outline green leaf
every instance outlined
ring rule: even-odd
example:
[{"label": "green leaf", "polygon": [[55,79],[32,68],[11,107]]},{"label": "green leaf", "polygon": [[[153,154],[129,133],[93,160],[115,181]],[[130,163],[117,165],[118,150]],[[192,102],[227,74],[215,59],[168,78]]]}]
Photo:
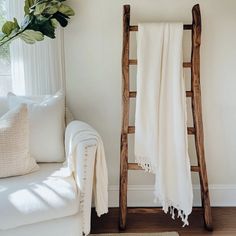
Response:
[{"label": "green leaf", "polygon": [[45,9],[44,13],[49,15],[53,15],[54,14],[58,11],[59,7],[56,3],[55,5],[50,5]]},{"label": "green leaf", "polygon": [[35,8],[34,15],[41,15],[44,11],[46,7],[46,3],[41,3],[43,4],[37,4]]},{"label": "green leaf", "polygon": [[44,39],[44,35],[39,31],[28,30],[24,31],[31,35],[31,37],[32,37],[37,41],[42,41]]},{"label": "green leaf", "polygon": [[42,15],[37,15],[39,16],[36,16],[34,23],[39,25],[43,24],[50,19],[48,19],[48,18]]},{"label": "green leaf", "polygon": [[56,29],[58,26],[58,21],[54,18],[52,18],[51,21],[52,26]]},{"label": "green leaf", "polygon": [[60,12],[58,12],[54,14],[53,17],[59,22],[62,27],[66,27],[68,23],[68,22],[67,18],[69,17]]},{"label": "green leaf", "polygon": [[13,30],[18,29],[18,24],[15,24],[17,23],[11,21],[7,21],[7,23],[6,21],[2,28],[2,32],[8,36],[10,35]]},{"label": "green leaf", "polygon": [[29,44],[34,44],[36,41],[27,35],[23,34],[22,34],[19,36],[20,38],[21,39],[26,43]]},{"label": "green leaf", "polygon": [[44,24],[40,25],[38,25],[38,31],[39,31],[45,35],[46,36],[53,39],[54,37],[55,39],[55,29],[51,22],[51,20],[46,21],[48,22],[44,22]]},{"label": "green leaf", "polygon": [[24,9],[25,15],[28,15],[30,12],[30,8],[34,5],[35,1],[33,0],[25,0],[25,4]]},{"label": "green leaf", "polygon": [[44,38],[43,34],[41,32],[32,30],[25,30],[19,37],[28,44],[33,44],[37,41],[42,41]]},{"label": "green leaf", "polygon": [[64,4],[61,4],[60,9],[59,7],[59,12],[60,12],[68,16],[74,16],[75,14],[74,10],[70,7]]},{"label": "green leaf", "polygon": [[20,27],[16,18],[12,19],[14,20],[15,27],[16,29],[20,29]]}]

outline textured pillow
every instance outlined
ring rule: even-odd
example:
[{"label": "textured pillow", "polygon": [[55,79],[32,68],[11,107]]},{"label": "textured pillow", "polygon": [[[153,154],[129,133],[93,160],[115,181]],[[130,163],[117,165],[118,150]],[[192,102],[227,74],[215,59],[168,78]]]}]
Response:
[{"label": "textured pillow", "polygon": [[65,112],[64,97],[63,93],[59,92],[53,96],[48,96],[44,99],[40,101],[35,101],[35,100],[20,96],[16,96],[13,94],[8,94],[8,103],[10,109],[17,106],[20,104],[25,103],[28,105],[30,128],[30,151],[31,155],[35,158],[37,162],[62,162],[65,160],[64,141],[65,117]]},{"label": "textured pillow", "polygon": [[38,166],[33,158],[30,157],[29,150],[29,126],[27,106],[23,105],[11,110],[4,115],[0,119],[0,178],[21,175],[23,175],[37,170]]}]

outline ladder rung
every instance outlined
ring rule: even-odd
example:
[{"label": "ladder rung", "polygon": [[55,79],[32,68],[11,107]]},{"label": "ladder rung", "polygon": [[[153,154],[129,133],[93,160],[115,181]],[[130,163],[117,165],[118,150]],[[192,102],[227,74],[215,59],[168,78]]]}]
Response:
[{"label": "ladder rung", "polygon": [[[137,92],[135,91],[130,91],[129,93],[129,97],[132,98],[136,98]],[[186,97],[193,97],[193,92],[191,91],[186,91]]]},{"label": "ladder rung", "polygon": [[128,133],[131,134],[135,133],[135,126],[129,126],[128,129]]},{"label": "ladder rung", "polygon": [[[193,29],[192,24],[186,24],[183,26],[184,30],[192,30]],[[138,25],[132,25],[134,26],[129,26],[129,31],[138,31]]]},{"label": "ladder rung", "polygon": [[137,65],[137,60],[135,59],[130,59],[129,61],[129,65]]},{"label": "ladder rung", "polygon": [[196,132],[194,127],[188,127],[187,130],[189,135],[194,135]]},{"label": "ladder rung", "polygon": [[151,208],[143,207],[136,207],[138,208],[133,207],[129,207],[128,209],[128,213],[132,213],[130,214],[135,213],[156,213],[163,212],[162,208],[153,208],[149,207]]},{"label": "ladder rung", "polygon": [[[187,130],[189,135],[191,135],[195,134],[195,128],[193,127],[188,127]],[[129,126],[128,129],[128,133],[130,134],[134,134],[135,132],[135,126]]]},{"label": "ladder rung", "polygon": [[184,68],[191,68],[192,66],[191,62],[184,62],[183,65]]},{"label": "ladder rung", "polygon": [[129,97],[132,98],[136,98],[137,92],[136,91],[132,91],[130,92],[129,93]]},{"label": "ladder rung", "polygon": [[[191,62],[184,62],[183,65],[184,68],[191,68],[192,65]],[[129,65],[137,65],[137,63],[138,63],[136,59],[130,59],[129,61]]]},{"label": "ladder rung", "polygon": [[136,163],[128,163],[128,170],[143,170],[141,166],[140,166]]},{"label": "ladder rung", "polygon": [[193,92],[191,91],[186,91],[186,97],[193,97]]},{"label": "ladder rung", "polygon": [[191,171],[194,172],[200,172],[200,170],[199,166],[191,166]]},{"label": "ladder rung", "polygon": [[[143,170],[142,167],[141,167],[136,163],[128,163],[128,170]],[[191,171],[194,172],[199,172],[199,166],[191,166]]]},{"label": "ladder rung", "polygon": [[[158,207],[128,207],[128,213],[145,213],[143,214],[148,213],[158,213],[163,212],[162,208]],[[201,211],[199,212],[203,211],[203,209],[199,207],[194,207],[193,210],[198,212]]]}]

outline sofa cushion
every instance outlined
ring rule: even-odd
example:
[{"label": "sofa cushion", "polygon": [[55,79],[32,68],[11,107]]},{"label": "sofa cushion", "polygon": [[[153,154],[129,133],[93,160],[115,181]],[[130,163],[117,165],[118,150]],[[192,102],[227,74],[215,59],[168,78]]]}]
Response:
[{"label": "sofa cushion", "polygon": [[3,179],[0,179],[0,230],[4,230],[24,225],[36,223],[68,216],[76,214],[79,210],[79,194],[73,177],[62,178],[57,173],[62,166],[62,164],[56,163],[40,164],[40,169],[38,172],[32,173],[26,176],[15,177]]},{"label": "sofa cushion", "polygon": [[[2,116],[9,111],[8,100],[6,96],[2,97],[0,97],[0,117]],[[39,96],[27,96],[29,97],[22,96],[22,98],[26,98],[32,100],[36,102],[41,102],[46,99],[50,97],[50,95],[43,95]]]},{"label": "sofa cushion", "polygon": [[[0,117],[6,113],[8,110],[9,112],[8,103],[7,97],[0,97]],[[71,111],[67,105],[65,110],[66,114],[66,125],[67,125],[72,121],[74,120],[74,117]],[[40,102],[44,100],[48,97],[50,96],[48,95],[42,95],[40,96],[36,96],[32,97],[32,96],[28,97],[24,97],[26,98]]]},{"label": "sofa cushion", "polygon": [[19,96],[9,93],[8,98],[8,104],[10,109],[20,105],[20,104],[24,103],[28,105],[29,115],[30,133],[30,151],[31,155],[35,158],[37,162],[61,162],[65,161],[64,139],[65,119],[65,100],[63,92],[59,92],[54,95],[48,97],[42,101],[37,101],[34,99],[30,99],[26,97]]},{"label": "sofa cushion", "polygon": [[0,235],[3,236],[81,236],[83,235],[82,230],[82,213],[78,213],[74,215],[52,220],[41,222],[23,226],[11,229],[5,230],[1,230],[0,228]]}]

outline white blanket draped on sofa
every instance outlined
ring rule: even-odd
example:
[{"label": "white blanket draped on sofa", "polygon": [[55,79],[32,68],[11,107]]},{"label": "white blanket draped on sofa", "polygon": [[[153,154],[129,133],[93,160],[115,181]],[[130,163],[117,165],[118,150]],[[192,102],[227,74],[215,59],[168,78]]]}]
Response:
[{"label": "white blanket draped on sofa", "polygon": [[[98,217],[108,212],[108,181],[107,168],[104,149],[103,143],[101,138],[99,134],[97,133],[86,123],[73,121],[67,129],[65,136],[66,152],[67,160],[65,163],[66,166],[65,171],[65,176],[70,175],[77,170],[74,169],[76,168],[75,161],[76,150],[79,144],[87,139],[87,137],[93,137],[97,143],[96,160],[95,158],[94,189],[93,187],[95,206]],[[83,193],[83,189],[81,189]]]},{"label": "white blanket draped on sofa", "polygon": [[186,104],[185,89],[182,64],[183,63],[182,52],[183,24],[179,23],[147,23],[143,24],[139,24],[139,29],[137,37],[138,53],[137,94],[135,127],[136,125],[135,140],[135,152],[136,162],[146,170],[156,174],[155,189],[155,196],[161,203],[166,214],[170,209],[173,219],[175,215],[174,209],[177,209],[179,215],[186,226],[188,223],[188,216],[192,210],[192,204],[193,198],[190,165],[188,153],[187,136],[187,127]]}]

